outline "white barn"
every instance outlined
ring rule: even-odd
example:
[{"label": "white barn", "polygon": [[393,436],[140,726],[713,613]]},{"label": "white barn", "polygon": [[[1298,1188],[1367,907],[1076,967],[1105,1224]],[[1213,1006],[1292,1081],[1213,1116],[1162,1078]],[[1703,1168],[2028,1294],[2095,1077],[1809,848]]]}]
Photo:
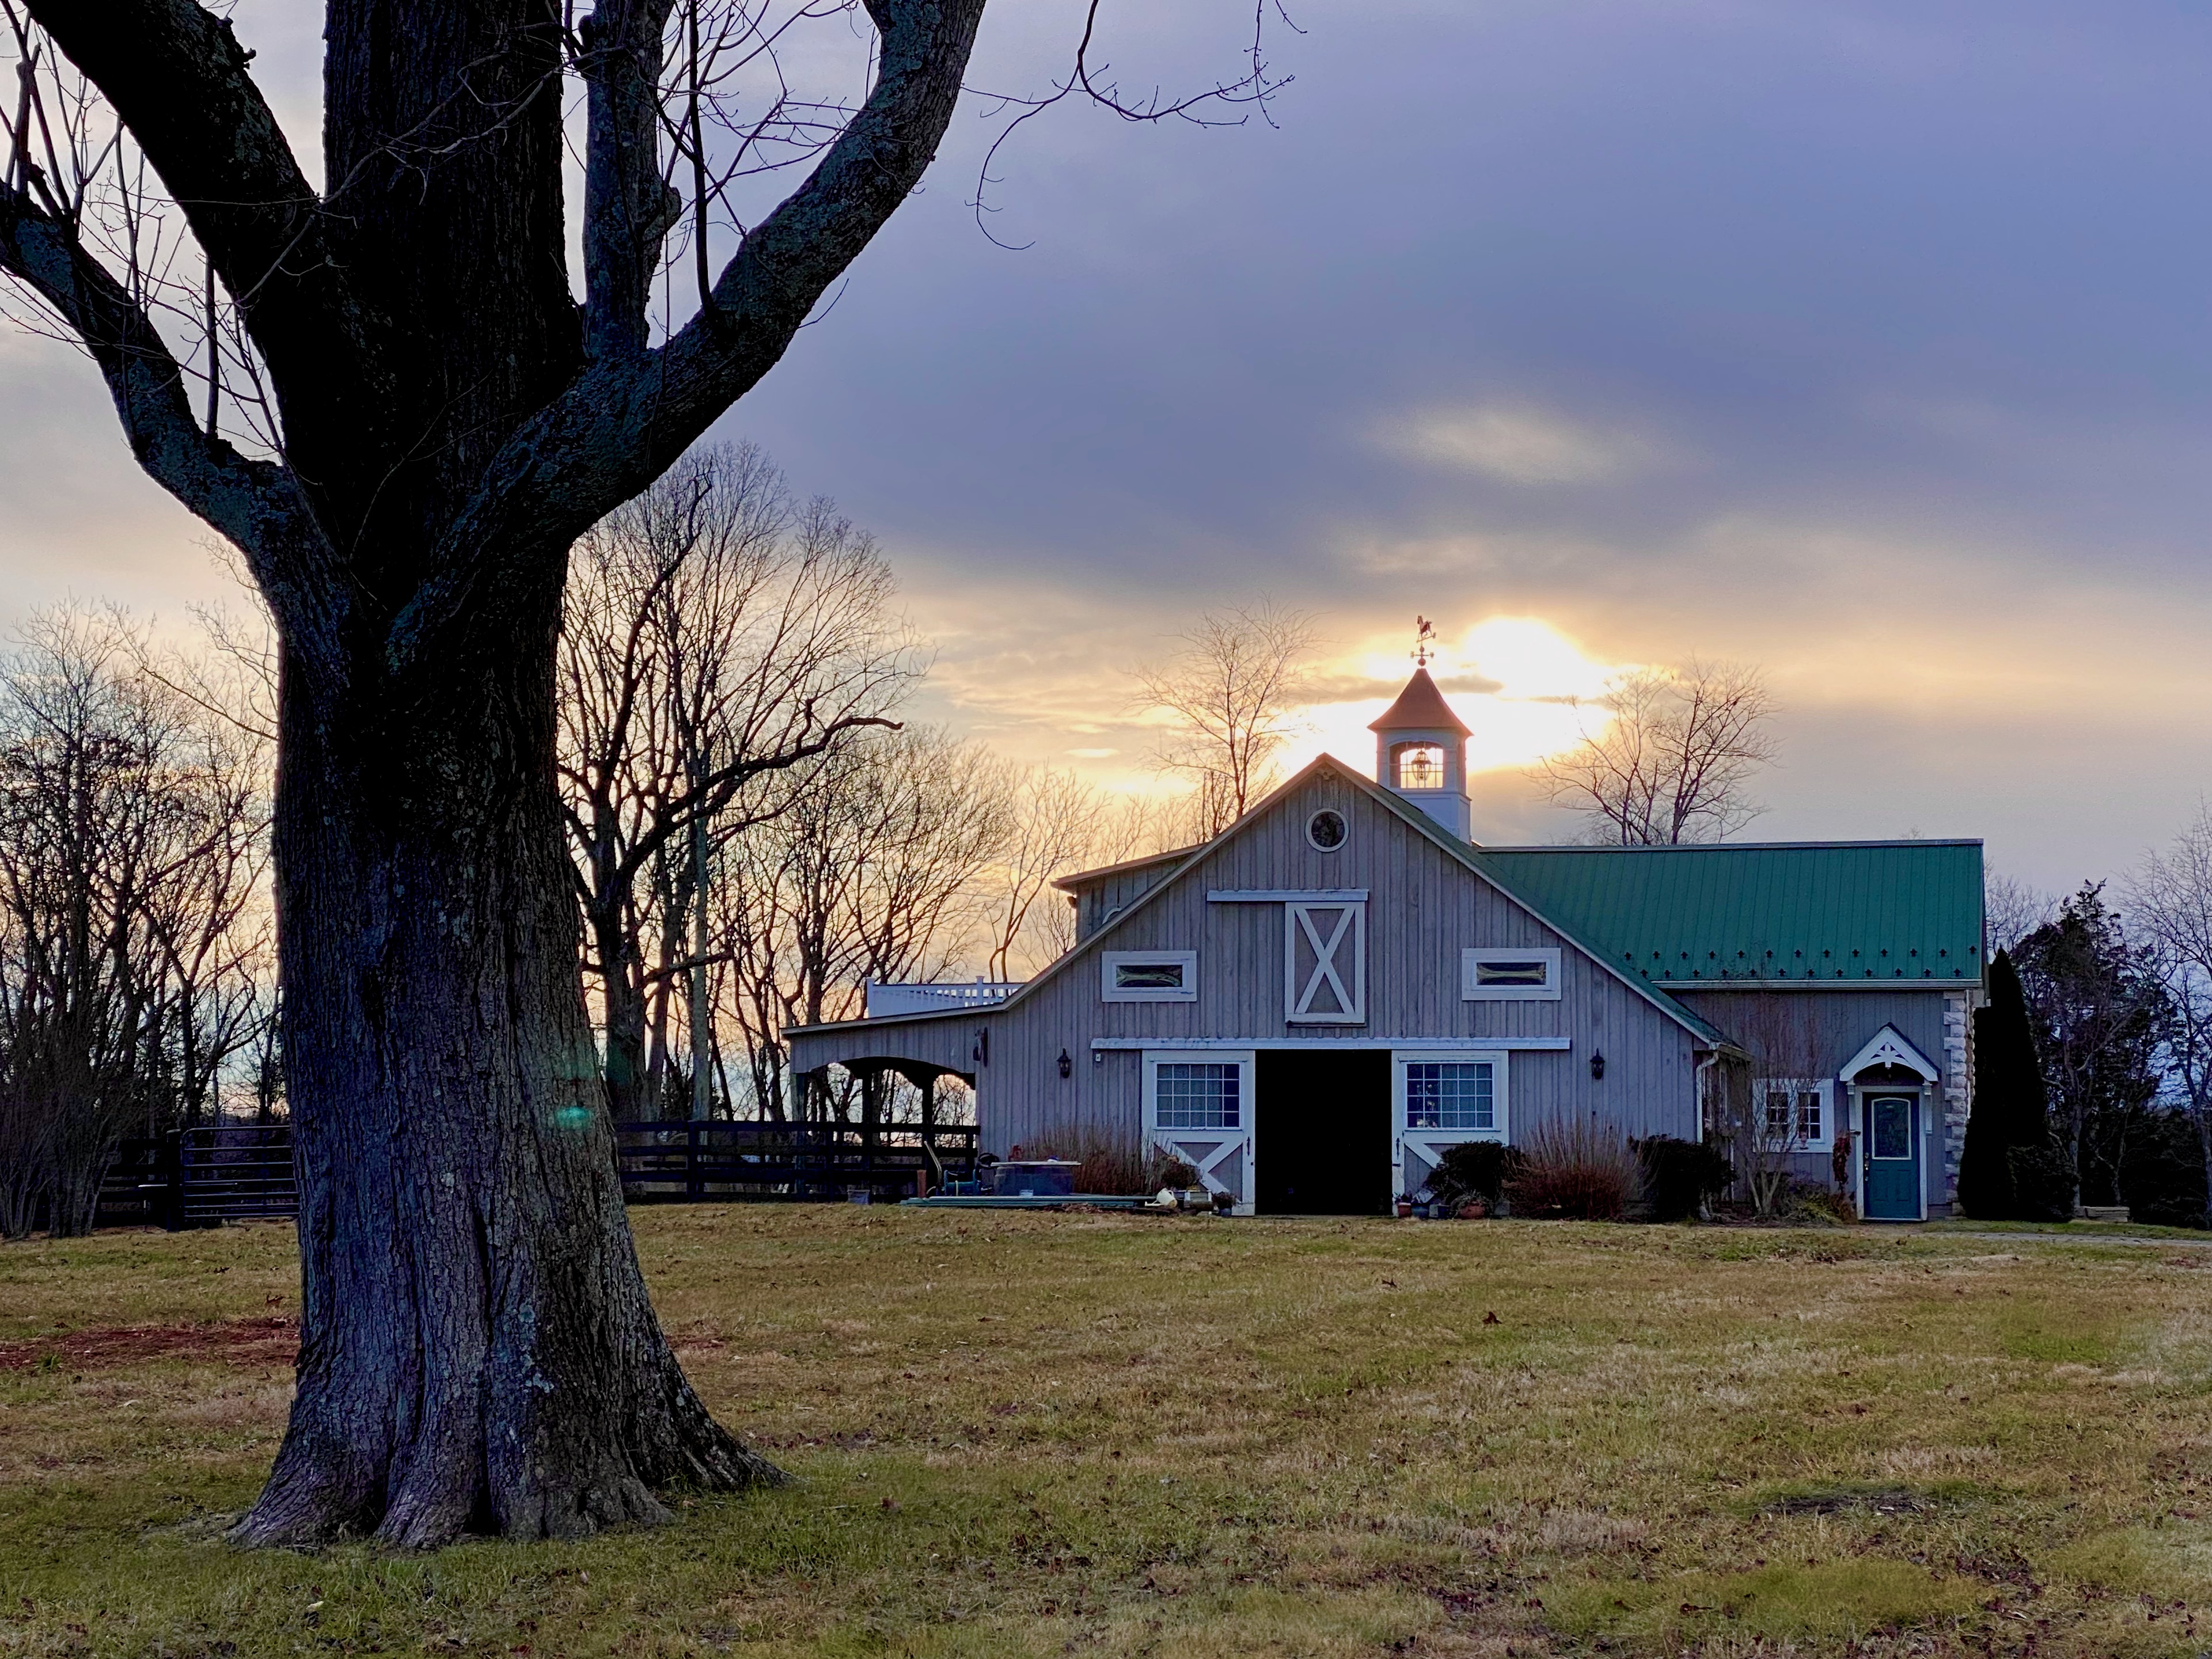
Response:
[{"label": "white barn", "polygon": [[992,1000],[790,1031],[793,1071],[897,1072],[923,1084],[950,1073],[971,1081],[984,1150],[1109,1143],[1172,1149],[1243,1212],[1368,1212],[1421,1188],[1442,1147],[1468,1139],[1520,1139],[1543,1121],[1589,1117],[1630,1136],[1704,1137],[1745,1094],[1808,1176],[1826,1181],[1839,1136],[1851,1194],[1869,1219],[1917,1219],[1949,1211],[1969,1101],[1968,1025],[1983,987],[1982,853],[1978,841],[1493,848],[1473,842],[1463,749],[1468,732],[1423,670],[1376,725],[1376,780],[1325,755],[1208,844],[1062,878],[1078,915],[1079,943],[1039,976]]}]

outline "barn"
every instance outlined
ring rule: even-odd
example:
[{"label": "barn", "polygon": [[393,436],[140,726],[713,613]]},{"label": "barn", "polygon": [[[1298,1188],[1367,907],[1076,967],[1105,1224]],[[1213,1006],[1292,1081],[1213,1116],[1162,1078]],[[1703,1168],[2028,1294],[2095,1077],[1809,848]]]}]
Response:
[{"label": "barn", "polygon": [[870,1017],[787,1032],[793,1073],[898,1073],[925,1085],[948,1073],[970,1081],[985,1151],[1115,1143],[1173,1152],[1243,1213],[1374,1213],[1422,1188],[1443,1149],[1460,1140],[1523,1140],[1544,1122],[1593,1121],[1626,1136],[1711,1137],[1747,1122],[1765,1158],[1823,1184],[1837,1171],[1868,1219],[1915,1220],[1949,1212],[1971,1092],[1968,1030],[1984,983],[1982,843],[1926,840],[1628,847],[1488,847],[1472,840],[1463,726],[1423,668],[1377,722],[1374,777],[1323,755],[1210,843],[1061,878],[1077,915],[1077,944],[1032,981],[990,988],[917,987],[872,1002]]}]

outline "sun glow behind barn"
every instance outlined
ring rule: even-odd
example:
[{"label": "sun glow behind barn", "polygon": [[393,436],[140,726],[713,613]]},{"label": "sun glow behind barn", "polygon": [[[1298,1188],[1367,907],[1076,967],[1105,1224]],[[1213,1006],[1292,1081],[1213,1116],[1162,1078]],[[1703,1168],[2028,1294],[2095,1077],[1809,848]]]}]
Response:
[{"label": "sun glow behind barn", "polygon": [[[1525,768],[1602,728],[1607,716],[1601,705],[1609,678],[1633,665],[1608,665],[1593,658],[1574,640],[1540,617],[1493,616],[1435,648],[1431,674],[1473,733],[1467,746],[1470,773]],[[1389,706],[1407,672],[1402,635],[1397,640],[1363,641],[1357,652],[1322,668],[1323,684],[1387,686],[1388,694],[1317,700],[1300,711],[1304,729],[1285,751],[1285,771],[1294,771],[1323,751],[1358,765],[1373,750],[1369,725]]]}]

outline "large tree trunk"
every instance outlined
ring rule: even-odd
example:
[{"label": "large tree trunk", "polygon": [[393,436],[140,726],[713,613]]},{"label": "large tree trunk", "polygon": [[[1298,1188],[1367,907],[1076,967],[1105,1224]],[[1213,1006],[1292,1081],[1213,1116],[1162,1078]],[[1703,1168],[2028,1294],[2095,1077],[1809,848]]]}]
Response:
[{"label": "large tree trunk", "polygon": [[[188,0],[26,0],[62,54],[98,87],[175,201],[252,337],[283,422],[282,456],[257,459],[202,424],[143,295],[15,167],[0,168],[0,270],[54,309],[98,362],[140,465],[244,552],[284,641],[276,850],[284,1053],[301,1175],[303,1336],[293,1419],[267,1489],[237,1534],[246,1543],[307,1544],[355,1531],[428,1546],[475,1522],[524,1538],[659,1516],[652,1487],[678,1480],[727,1489],[778,1477],[710,1421],[682,1376],[649,1309],[623,1214],[575,956],[575,921],[553,780],[553,644],[568,545],[648,484],[776,362],[812,308],[919,182],[952,114],[984,0],[866,0],[878,36],[867,95],[787,199],[746,229],[696,317],[656,343],[647,312],[674,201],[662,179],[658,90],[672,0],[596,0],[580,16],[538,0],[327,0],[323,194],[299,167],[228,21]],[[584,83],[583,303],[571,297],[562,196],[564,74]]]},{"label": "large tree trunk", "polygon": [[305,1291],[297,1398],[272,1479],[237,1535],[245,1543],[307,1544],[363,1533],[404,1547],[435,1545],[472,1526],[516,1537],[574,1536],[607,1524],[664,1518],[653,1489],[674,1482],[726,1490],[781,1477],[712,1421],[681,1374],[652,1311],[630,1240],[574,958],[574,925],[551,768],[553,618],[550,605],[529,635],[434,710],[362,709],[334,730],[287,698],[276,801],[286,1042],[301,1198],[299,1232]]}]

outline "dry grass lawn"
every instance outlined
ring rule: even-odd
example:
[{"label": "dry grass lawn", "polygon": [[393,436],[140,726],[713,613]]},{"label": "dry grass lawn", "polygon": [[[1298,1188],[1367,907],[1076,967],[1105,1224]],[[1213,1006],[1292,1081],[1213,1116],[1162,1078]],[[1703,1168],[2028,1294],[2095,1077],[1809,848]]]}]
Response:
[{"label": "dry grass lawn", "polygon": [[787,1492],[687,1502],[677,1527],[560,1547],[473,1544],[422,1559],[348,1547],[316,1556],[239,1554],[216,1540],[218,1519],[248,1503],[282,1429],[295,1265],[286,1227],[0,1247],[0,1655],[1133,1655],[1987,1654],[2197,1656],[2212,1643],[2212,1249],[2166,1243],[1875,1231],[1771,1231],[1545,1224],[1235,1221],[819,1207],[655,1209],[635,1217],[661,1311],[711,1406],[800,1478]]}]

